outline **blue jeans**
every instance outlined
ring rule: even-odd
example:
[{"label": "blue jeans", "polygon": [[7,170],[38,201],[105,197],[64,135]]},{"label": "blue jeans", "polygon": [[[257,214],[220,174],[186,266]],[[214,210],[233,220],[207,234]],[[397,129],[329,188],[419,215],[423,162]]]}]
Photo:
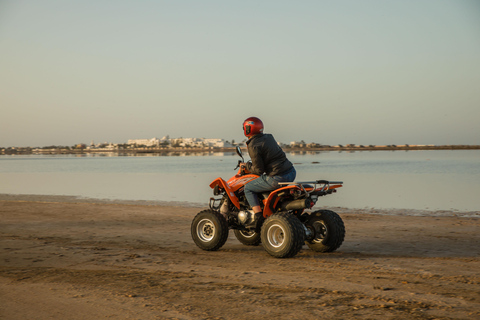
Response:
[{"label": "blue jeans", "polygon": [[244,189],[245,195],[250,206],[252,207],[261,205],[260,204],[257,193],[265,192],[274,190],[280,187],[279,182],[294,182],[296,175],[296,170],[292,167],[293,168],[282,175],[272,176],[262,175],[256,179],[246,184]]}]

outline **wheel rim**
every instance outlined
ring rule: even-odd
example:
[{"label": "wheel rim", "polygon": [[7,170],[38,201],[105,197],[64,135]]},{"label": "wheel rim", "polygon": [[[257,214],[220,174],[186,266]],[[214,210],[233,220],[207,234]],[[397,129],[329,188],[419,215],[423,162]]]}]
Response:
[{"label": "wheel rim", "polygon": [[275,224],[270,227],[267,231],[267,237],[269,244],[273,247],[277,248],[282,246],[285,240],[285,232],[283,228],[283,227],[278,224]]},{"label": "wheel rim", "polygon": [[246,238],[251,238],[255,236],[256,235],[255,231],[250,231],[240,230],[240,234]]},{"label": "wheel rim", "polygon": [[197,224],[197,228],[196,229],[198,238],[202,241],[207,242],[212,240],[215,234],[215,227],[212,221],[208,219],[203,219]]},{"label": "wheel rim", "polygon": [[328,237],[328,230],[326,224],[322,221],[315,221],[313,224],[313,228],[315,232],[315,237],[312,242],[319,243],[321,242]]}]

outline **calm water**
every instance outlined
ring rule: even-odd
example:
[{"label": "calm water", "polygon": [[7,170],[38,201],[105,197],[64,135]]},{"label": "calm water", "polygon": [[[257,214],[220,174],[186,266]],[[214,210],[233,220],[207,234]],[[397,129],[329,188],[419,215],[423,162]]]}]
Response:
[{"label": "calm water", "polygon": [[[219,175],[225,179],[232,176],[239,157],[233,154],[213,154],[206,156],[148,156],[54,155],[0,156],[0,193],[9,194],[66,195],[104,199],[125,200],[178,201],[206,205],[212,194],[208,184]],[[311,154],[288,154],[288,158],[294,163],[297,170],[297,181],[318,179],[341,180],[345,183],[338,193],[320,199],[316,206],[337,206],[353,208],[383,208],[435,210],[480,211],[480,150],[436,151],[354,152],[326,152]]]}]

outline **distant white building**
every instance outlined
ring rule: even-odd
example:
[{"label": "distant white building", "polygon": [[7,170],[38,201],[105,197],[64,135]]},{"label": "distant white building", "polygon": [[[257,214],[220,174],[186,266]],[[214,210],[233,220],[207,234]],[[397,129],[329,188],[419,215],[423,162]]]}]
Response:
[{"label": "distant white building", "polygon": [[135,145],[140,146],[140,145],[149,146],[159,146],[161,141],[157,138],[154,138],[150,139],[131,139],[127,141],[127,144],[131,145]]},{"label": "distant white building", "polygon": [[209,147],[225,148],[232,147],[234,146],[230,143],[229,143],[222,139],[203,139],[205,145]]},{"label": "distant white building", "polygon": [[[172,145],[177,144],[182,147],[188,147],[186,146],[193,147],[202,147],[203,145],[203,139],[197,138],[179,138],[181,139],[172,139],[172,144]],[[173,142],[173,140],[175,140],[175,142]]]},{"label": "distant white building", "polygon": [[215,139],[193,138],[179,138],[177,139],[171,139],[170,142],[172,146],[189,147],[196,147],[200,148],[211,147],[218,148],[233,147],[233,145],[229,143],[222,139]]}]

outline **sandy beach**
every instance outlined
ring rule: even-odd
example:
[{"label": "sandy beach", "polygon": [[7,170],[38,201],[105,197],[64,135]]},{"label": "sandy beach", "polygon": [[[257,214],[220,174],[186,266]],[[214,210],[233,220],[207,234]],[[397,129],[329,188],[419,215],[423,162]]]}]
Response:
[{"label": "sandy beach", "polygon": [[313,253],[306,245],[296,257],[289,259],[274,259],[260,247],[247,247],[238,242],[232,232],[225,246],[217,252],[205,252],[196,247],[190,237],[190,223],[195,214],[205,208],[151,204],[84,201],[69,197],[5,196],[0,197],[0,319],[294,319],[480,319],[480,218],[445,212],[434,216],[406,215],[378,210],[359,210],[333,208],[344,220],[347,232],[345,241],[337,252],[328,254]]}]

